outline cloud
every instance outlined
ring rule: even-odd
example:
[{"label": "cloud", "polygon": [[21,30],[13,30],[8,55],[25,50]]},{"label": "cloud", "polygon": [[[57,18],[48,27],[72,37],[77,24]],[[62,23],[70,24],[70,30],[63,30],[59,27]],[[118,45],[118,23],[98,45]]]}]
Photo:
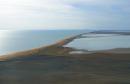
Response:
[{"label": "cloud", "polygon": [[129,9],[130,7],[128,3],[130,2],[129,0],[84,0],[1,0],[0,3],[0,12],[1,10],[0,17],[0,28],[3,29],[48,29],[74,29],[87,28],[89,29],[94,28],[98,28],[102,27],[107,28],[111,27],[112,28],[118,28],[130,27],[130,26],[128,23],[130,20],[130,13]]}]

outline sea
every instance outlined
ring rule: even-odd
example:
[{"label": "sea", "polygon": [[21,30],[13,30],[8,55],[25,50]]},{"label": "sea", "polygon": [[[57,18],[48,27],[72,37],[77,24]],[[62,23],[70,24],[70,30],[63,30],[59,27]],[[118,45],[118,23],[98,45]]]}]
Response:
[{"label": "sea", "polygon": [[58,41],[71,36],[74,35],[80,34],[83,33],[92,31],[90,30],[0,30],[0,55],[2,55],[15,52],[19,51],[23,51],[28,50],[34,48],[36,48],[44,46],[50,45]]},{"label": "sea", "polygon": [[[94,30],[0,30],[0,55],[2,55],[19,51],[23,51],[44,46],[50,45],[58,41],[71,36],[76,35],[93,31],[96,31]],[[90,38],[85,38],[77,39],[73,41],[67,45],[65,46],[70,47],[81,49],[84,49],[92,51],[93,50],[101,50],[115,48],[130,48],[130,36],[121,35],[117,36],[115,35],[109,36],[105,35],[97,36],[99,35],[95,35]]]}]

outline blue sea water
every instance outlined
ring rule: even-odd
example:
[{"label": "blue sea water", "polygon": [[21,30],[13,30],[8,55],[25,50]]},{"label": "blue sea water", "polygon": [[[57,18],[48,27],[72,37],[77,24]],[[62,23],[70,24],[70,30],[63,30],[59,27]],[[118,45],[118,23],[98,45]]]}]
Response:
[{"label": "blue sea water", "polygon": [[26,50],[39,47],[49,45],[54,43],[57,42],[57,41],[73,35],[76,35],[82,33],[88,32],[91,30],[0,30],[0,55],[14,52]]},{"label": "blue sea water", "polygon": [[[52,44],[58,41],[73,35],[75,35],[83,33],[91,32],[93,30],[10,30],[12,31],[6,30],[0,30],[0,55],[1,55],[14,52],[28,50],[34,48],[40,47]],[[117,36],[109,35],[111,36],[103,35],[91,35],[91,34],[87,36],[89,36],[92,38],[85,38],[77,39],[73,41],[67,45],[66,46],[70,47],[74,47],[74,48],[90,50],[90,51],[95,50],[100,50],[116,48],[130,48],[130,36]]]}]

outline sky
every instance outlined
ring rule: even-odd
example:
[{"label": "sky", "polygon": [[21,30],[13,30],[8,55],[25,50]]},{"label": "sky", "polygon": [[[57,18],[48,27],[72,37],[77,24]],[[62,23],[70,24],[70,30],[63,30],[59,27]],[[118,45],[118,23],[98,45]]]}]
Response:
[{"label": "sky", "polygon": [[130,0],[0,0],[0,30],[6,29],[10,30],[21,29],[112,29],[116,30],[121,29],[130,29]]}]

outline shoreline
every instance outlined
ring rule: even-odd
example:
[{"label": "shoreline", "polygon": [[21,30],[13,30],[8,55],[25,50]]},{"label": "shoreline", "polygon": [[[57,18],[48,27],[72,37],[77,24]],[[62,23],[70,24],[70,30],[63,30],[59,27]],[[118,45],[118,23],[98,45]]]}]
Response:
[{"label": "shoreline", "polygon": [[[80,34],[78,35],[72,36],[64,39],[53,44],[46,46],[41,47],[39,48],[35,48],[28,50],[24,51],[20,51],[12,53],[7,54],[5,55],[1,55],[0,57],[0,61],[4,61],[15,58],[20,57],[24,57],[34,55],[48,55],[49,54],[50,55],[54,53],[55,52],[50,51],[53,50],[57,50],[58,49],[59,50],[60,48],[61,51],[66,49],[66,51],[70,50],[74,50],[74,49],[66,47],[62,47],[65,45],[69,43],[75,39],[80,37],[80,36],[84,34]],[[62,54],[61,52],[60,56]]]},{"label": "shoreline", "polygon": [[[84,38],[84,36],[82,35],[87,34],[89,33],[83,33],[81,34],[80,34],[66,38],[55,43],[51,45],[46,46],[38,48],[34,48],[29,50],[16,52],[4,55],[1,55],[0,57],[0,61],[4,61],[15,58],[21,57],[25,57],[35,55],[43,55],[58,56],[71,56],[70,52],[77,51],[84,51],[87,53],[78,53],[78,55],[82,55],[83,54],[88,55],[86,54],[100,53],[104,53],[119,54],[130,54],[130,48],[120,48],[107,50],[95,51],[90,52],[86,50],[74,49],[75,48],[65,47],[63,46],[71,42],[76,39],[80,38]],[[128,35],[128,31],[126,34],[123,32],[124,33],[120,32],[107,32],[109,33],[103,32],[98,32],[100,31],[96,32],[98,31],[94,32],[89,32],[91,35],[91,33],[93,34],[97,34],[101,33],[101,34],[103,33],[108,34],[112,34],[112,33],[114,34]]]},{"label": "shoreline", "polygon": [[[62,45],[67,44],[67,43],[72,41],[75,39],[81,37],[79,36],[75,37],[73,36],[64,39],[53,44],[45,47],[36,48],[31,50],[16,53],[8,55],[5,55],[5,57],[0,57],[0,80],[2,84],[38,84],[36,83],[43,84],[43,83],[50,84],[87,84],[85,83],[92,84],[130,84],[130,53],[121,53],[125,51],[129,52],[130,48],[120,48],[111,50],[94,52],[85,54],[81,53],[77,54],[69,54],[69,52],[74,51],[80,51],[75,49],[67,47],[63,47]],[[84,50],[83,50],[81,51],[88,52]],[[121,52],[119,53],[114,53],[116,52]]]}]

